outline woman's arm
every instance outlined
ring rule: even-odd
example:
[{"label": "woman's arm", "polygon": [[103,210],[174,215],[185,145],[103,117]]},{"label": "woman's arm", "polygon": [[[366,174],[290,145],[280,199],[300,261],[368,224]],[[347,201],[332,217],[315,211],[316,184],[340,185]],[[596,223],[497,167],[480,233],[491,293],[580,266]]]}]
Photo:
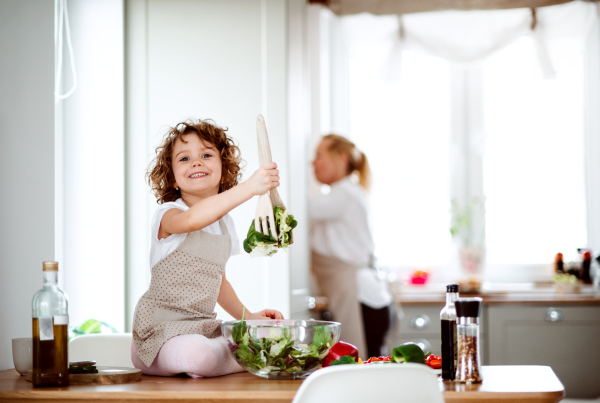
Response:
[{"label": "woman's arm", "polygon": [[283,315],[279,311],[267,309],[261,311],[253,314],[246,308],[244,312],[244,306],[239,299],[233,288],[224,274],[222,278],[222,281],[217,301],[220,306],[235,319],[241,319],[243,312],[245,319],[264,319],[268,318],[275,319],[283,319]]},{"label": "woman's arm", "polygon": [[279,172],[276,168],[276,163],[269,163],[259,169],[246,181],[224,192],[204,199],[191,206],[189,210],[185,211],[175,208],[169,210],[163,214],[159,231],[159,239],[165,238],[172,234],[178,234],[187,233],[199,230],[217,221],[224,216],[231,210],[250,199],[254,196],[263,194],[275,187],[279,186]]}]

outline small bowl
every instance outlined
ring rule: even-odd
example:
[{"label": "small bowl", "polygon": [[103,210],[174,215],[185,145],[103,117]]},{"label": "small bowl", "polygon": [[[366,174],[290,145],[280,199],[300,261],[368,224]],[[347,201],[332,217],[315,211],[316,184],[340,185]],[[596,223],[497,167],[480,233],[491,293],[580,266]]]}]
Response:
[{"label": "small bowl", "polygon": [[335,322],[308,320],[248,320],[242,324],[238,321],[224,321],[221,325],[223,335],[228,342],[230,352],[236,361],[245,369],[252,374],[268,379],[301,379],[318,369],[334,344],[338,342],[342,324]]}]

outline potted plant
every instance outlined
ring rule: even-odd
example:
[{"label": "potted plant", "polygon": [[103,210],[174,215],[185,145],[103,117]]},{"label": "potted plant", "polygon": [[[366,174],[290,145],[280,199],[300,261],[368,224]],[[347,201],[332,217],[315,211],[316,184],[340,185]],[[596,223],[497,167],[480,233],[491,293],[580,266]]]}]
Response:
[{"label": "potted plant", "polygon": [[[450,232],[457,247],[460,265],[469,282],[473,284],[473,279],[477,277],[481,272],[485,256],[484,231],[483,227],[484,205],[484,201],[474,196],[468,203],[460,204],[455,198],[451,202],[451,215]],[[482,218],[476,222],[475,218],[478,215]]]}]

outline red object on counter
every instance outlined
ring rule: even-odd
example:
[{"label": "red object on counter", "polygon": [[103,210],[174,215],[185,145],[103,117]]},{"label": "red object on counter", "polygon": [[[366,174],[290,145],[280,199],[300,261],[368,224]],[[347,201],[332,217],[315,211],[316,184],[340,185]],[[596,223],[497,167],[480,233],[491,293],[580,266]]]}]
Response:
[{"label": "red object on counter", "polygon": [[427,366],[428,366],[433,369],[441,369],[441,358],[442,357],[431,354],[430,355],[426,357],[425,361]]},{"label": "red object on counter", "polygon": [[363,363],[367,364],[373,362],[387,361],[391,361],[391,356],[380,356],[378,357],[371,357],[366,361]]},{"label": "red object on counter", "polygon": [[342,357],[348,355],[354,357],[358,362],[359,354],[357,348],[353,345],[342,341],[338,341],[331,349],[328,354],[325,358],[322,364],[323,367],[328,367],[333,361],[338,360]]},{"label": "red object on counter", "polygon": [[409,278],[410,278],[411,284],[424,284],[427,282],[429,273],[425,271],[419,270],[417,270],[411,274]]}]

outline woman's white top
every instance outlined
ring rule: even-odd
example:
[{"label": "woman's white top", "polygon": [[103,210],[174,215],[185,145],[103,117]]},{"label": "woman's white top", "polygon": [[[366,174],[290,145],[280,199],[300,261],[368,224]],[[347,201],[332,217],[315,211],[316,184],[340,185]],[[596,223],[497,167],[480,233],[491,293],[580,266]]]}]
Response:
[{"label": "woman's white top", "polygon": [[309,214],[311,225],[311,244],[314,251],[325,256],[334,257],[351,264],[368,267],[375,248],[369,206],[366,193],[362,187],[347,177],[329,186],[331,190],[329,194],[310,197]]},{"label": "woman's white top", "polygon": [[[163,216],[169,209],[176,208],[186,212],[189,208],[181,198],[173,202],[168,202],[158,206],[151,221],[151,237],[150,260],[150,267],[151,269],[161,260],[176,249],[187,237],[187,233],[181,234],[172,234],[168,237],[160,240],[158,238],[158,234],[161,222]],[[232,245],[231,252],[231,256],[239,254],[240,252],[239,240],[237,236],[234,223],[230,215],[226,214],[223,218],[224,222],[227,226],[228,231],[231,236]],[[202,229],[202,230],[214,235],[224,235],[218,221]]]},{"label": "woman's white top", "polygon": [[365,267],[357,272],[358,300],[376,310],[388,305],[393,301],[386,283],[378,278],[375,270],[369,268],[372,264],[375,249],[369,203],[365,191],[360,185],[353,182],[349,176],[330,186],[330,193],[311,197],[309,205],[309,216],[311,224],[311,248],[316,252],[324,256],[333,257],[353,265]]}]

